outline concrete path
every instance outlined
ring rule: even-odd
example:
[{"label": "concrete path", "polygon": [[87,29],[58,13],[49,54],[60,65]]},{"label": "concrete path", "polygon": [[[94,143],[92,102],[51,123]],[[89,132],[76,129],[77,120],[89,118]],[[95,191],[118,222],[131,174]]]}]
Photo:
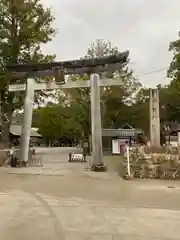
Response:
[{"label": "concrete path", "polygon": [[180,182],[176,181],[137,180],[125,181],[112,172],[100,173],[85,171],[86,164],[68,164],[68,153],[71,149],[66,148],[57,149],[50,153],[52,149],[38,150],[42,151],[44,162],[44,168],[23,168],[19,169],[5,168],[0,168],[0,240],[30,240],[34,239],[45,240],[127,240],[180,240]]},{"label": "concrete path", "polygon": [[167,240],[179,240],[180,232],[179,224],[180,220],[180,212],[176,210],[146,208],[134,207],[124,207],[117,204],[111,204],[104,202],[87,201],[80,199],[75,199],[55,198],[51,196],[40,194],[33,195],[18,191],[13,191],[8,193],[0,194],[0,239],[3,240],[36,239],[43,240],[50,239],[54,240],[58,239],[75,240],[97,240],[95,239],[110,240],[145,240],[143,239],[152,240],[158,240],[162,239]]}]

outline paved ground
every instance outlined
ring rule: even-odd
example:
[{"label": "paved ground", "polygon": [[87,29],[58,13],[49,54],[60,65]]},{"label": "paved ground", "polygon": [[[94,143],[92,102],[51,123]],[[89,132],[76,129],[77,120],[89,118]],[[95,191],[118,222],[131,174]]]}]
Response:
[{"label": "paved ground", "polygon": [[41,240],[47,239],[84,240],[93,240],[100,239],[107,240],[111,239],[137,240],[162,239],[171,240],[180,239],[180,230],[179,226],[180,218],[180,182],[176,181],[151,181],[147,180],[124,181],[119,178],[116,173],[111,171],[106,173],[96,173],[84,170],[86,164],[68,164],[67,159],[68,149],[46,150],[46,153],[42,153],[44,162],[44,168],[28,168],[24,169],[0,168],[0,240],[14,240],[25,239],[29,240],[35,238]]}]

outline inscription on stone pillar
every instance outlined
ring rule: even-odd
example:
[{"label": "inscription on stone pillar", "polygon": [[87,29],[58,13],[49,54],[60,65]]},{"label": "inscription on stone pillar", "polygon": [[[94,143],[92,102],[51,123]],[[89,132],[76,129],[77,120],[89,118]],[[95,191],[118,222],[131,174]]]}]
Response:
[{"label": "inscription on stone pillar", "polygon": [[150,134],[151,146],[154,147],[160,147],[160,125],[159,108],[159,93],[158,89],[150,89],[150,98],[149,102],[150,106]]}]

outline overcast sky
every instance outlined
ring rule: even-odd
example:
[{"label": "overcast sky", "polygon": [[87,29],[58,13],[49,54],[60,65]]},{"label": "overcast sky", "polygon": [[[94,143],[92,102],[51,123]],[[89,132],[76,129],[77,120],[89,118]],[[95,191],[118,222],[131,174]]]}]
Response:
[{"label": "overcast sky", "polygon": [[129,49],[132,63],[129,66],[134,70],[136,75],[138,75],[141,82],[148,87],[153,87],[161,83],[167,83],[166,74],[166,70],[155,73],[151,75],[144,75],[144,74],[161,69],[167,69],[172,58],[172,54],[168,52],[169,42],[177,39],[180,28],[180,0],[113,0],[109,1],[101,0],[42,0],[45,6],[51,7],[56,18],[54,25],[58,32],[56,37],[50,44],[43,46],[43,50],[48,53],[56,54],[58,60],[69,60],[81,57],[86,54],[87,49],[94,40],[98,38],[109,40],[122,51]]}]

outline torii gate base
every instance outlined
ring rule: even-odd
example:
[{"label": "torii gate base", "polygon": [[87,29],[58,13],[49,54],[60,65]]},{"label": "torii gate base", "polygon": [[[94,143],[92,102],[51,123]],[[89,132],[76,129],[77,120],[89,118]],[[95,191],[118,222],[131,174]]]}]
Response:
[{"label": "torii gate base", "polygon": [[34,94],[34,90],[53,89],[68,88],[91,87],[91,121],[92,143],[92,157],[93,159],[92,170],[99,171],[105,171],[106,169],[103,159],[102,146],[102,137],[101,120],[100,97],[100,86],[113,86],[122,85],[122,81],[118,80],[107,79],[101,80],[100,79],[98,74],[92,74],[89,81],[82,81],[68,82],[62,85],[57,85],[53,83],[48,84],[40,83],[35,83],[34,79],[28,79],[26,85],[12,85],[9,87],[9,91],[26,91],[26,95],[24,105],[24,120],[22,129],[21,140],[21,159],[24,163],[28,163],[28,158],[30,138],[31,127],[33,110]]}]

